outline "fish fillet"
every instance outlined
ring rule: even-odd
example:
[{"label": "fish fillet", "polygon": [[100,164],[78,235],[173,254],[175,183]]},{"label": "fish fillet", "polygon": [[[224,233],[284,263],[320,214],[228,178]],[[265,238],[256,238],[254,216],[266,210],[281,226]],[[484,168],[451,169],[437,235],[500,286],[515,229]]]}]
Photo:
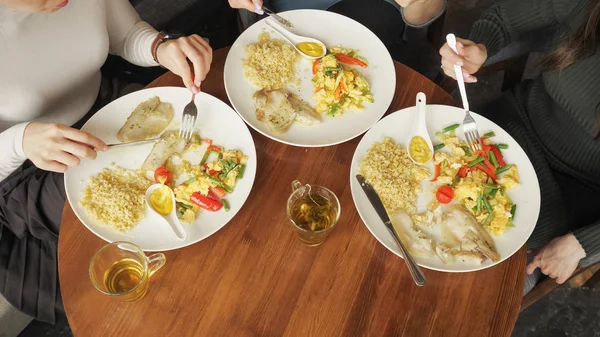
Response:
[{"label": "fish fillet", "polygon": [[443,261],[449,259],[448,254],[452,255],[464,261],[470,260],[482,263],[488,258],[494,262],[499,261],[500,256],[497,252],[492,238],[481,225],[477,222],[475,218],[460,205],[451,205],[450,212],[446,220],[441,224],[443,233],[445,233],[446,241],[449,251],[440,246],[440,249],[436,249],[436,252]]},{"label": "fish fillet", "polygon": [[176,153],[182,153],[187,145],[187,140],[178,136],[177,131],[170,131],[164,133],[158,141],[154,145],[150,153],[142,165],[142,170],[153,171],[165,164],[169,157]]},{"label": "fish fillet", "polygon": [[321,116],[307,103],[298,98],[294,94],[289,94],[287,98],[296,112],[296,116],[295,121],[305,125],[314,125],[322,123]]},{"label": "fish fillet", "polygon": [[262,89],[264,90],[257,91],[254,95],[256,114],[257,119],[267,125],[273,134],[281,134],[286,132],[295,120],[297,114],[287,98],[287,92],[279,90],[270,91]]},{"label": "fish fillet", "polygon": [[144,140],[158,136],[161,132],[165,130],[170,123],[173,117],[173,109],[171,104],[160,101],[159,97],[156,96],[148,100],[139,104],[131,114],[117,134],[117,139],[122,142],[128,142]]},{"label": "fish fillet", "polygon": [[267,124],[271,131],[275,134],[281,134],[287,131],[294,121],[306,125],[315,125],[322,122],[321,116],[308,104],[297,97],[288,91],[283,89],[271,90],[262,89],[254,94],[254,98],[256,111],[255,112],[258,120]]},{"label": "fish fillet", "polygon": [[409,251],[410,254],[416,257],[429,258],[435,255],[431,239],[422,231],[416,226],[414,224],[410,217],[404,212],[400,211],[389,215],[393,228],[400,238],[402,242]]}]

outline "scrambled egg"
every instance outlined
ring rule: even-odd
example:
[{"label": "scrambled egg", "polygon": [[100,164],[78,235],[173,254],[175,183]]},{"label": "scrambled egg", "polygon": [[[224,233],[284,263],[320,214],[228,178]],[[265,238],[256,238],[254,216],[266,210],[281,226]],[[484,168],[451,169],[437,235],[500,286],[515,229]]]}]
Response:
[{"label": "scrambled egg", "polygon": [[[469,168],[468,164],[475,160],[479,155],[467,155],[468,148],[466,143],[457,137],[438,134],[438,138],[445,144],[443,151],[436,152],[434,156],[434,164],[440,165],[440,175],[437,180],[440,184],[452,185],[454,190],[454,198],[462,204],[475,216],[479,223],[484,224],[491,233],[498,235],[504,233],[507,227],[512,225],[512,213],[513,203],[505,192],[519,185],[519,177],[516,165],[512,165],[510,169],[500,176],[494,184],[484,172]],[[468,172],[464,178],[458,177],[458,171],[465,166]]]},{"label": "scrambled egg", "polygon": [[[181,212],[180,217],[183,222],[193,223],[199,213],[200,207],[195,204],[191,201],[191,197],[194,192],[198,192],[205,196],[209,195],[210,188],[220,186],[214,181],[220,181],[232,190],[235,187],[237,179],[240,174],[241,166],[246,164],[248,159],[241,151],[235,150],[220,153],[220,157],[215,160],[205,164],[206,170],[200,165],[192,165],[188,162],[184,160],[178,165],[174,169],[181,174],[186,174],[190,183],[184,183],[174,188],[176,202],[180,205],[179,209]],[[226,176],[220,178],[219,174],[225,172],[224,170],[228,170]],[[212,178],[207,175],[206,171],[215,173]]]},{"label": "scrambled egg", "polygon": [[352,67],[341,64],[336,58],[335,54],[340,54],[349,55],[366,63],[366,60],[356,55],[356,51],[339,47],[332,47],[329,53],[321,59],[318,64],[318,70],[312,79],[315,84],[315,89],[314,98],[317,102],[315,110],[320,113],[326,112],[332,116],[341,115],[345,109],[363,109],[363,103],[368,102],[373,103],[373,96],[370,91],[370,86],[366,79],[362,76]]}]

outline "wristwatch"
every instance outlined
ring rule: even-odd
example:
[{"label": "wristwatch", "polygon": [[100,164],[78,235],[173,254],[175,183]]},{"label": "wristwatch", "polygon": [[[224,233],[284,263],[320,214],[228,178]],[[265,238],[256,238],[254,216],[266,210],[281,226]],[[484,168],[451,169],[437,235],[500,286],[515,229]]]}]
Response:
[{"label": "wristwatch", "polygon": [[160,31],[154,40],[152,44],[151,50],[152,56],[156,63],[160,64],[157,57],[157,52],[160,45],[164,42],[171,39],[175,38],[170,34],[164,31]]}]

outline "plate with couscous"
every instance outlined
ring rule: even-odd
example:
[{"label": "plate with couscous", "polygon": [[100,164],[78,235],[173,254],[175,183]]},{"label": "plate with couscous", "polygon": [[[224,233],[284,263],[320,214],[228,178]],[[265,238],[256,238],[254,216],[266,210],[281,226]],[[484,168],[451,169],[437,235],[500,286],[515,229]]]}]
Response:
[{"label": "plate with couscous", "polygon": [[515,253],[524,245],[536,225],[540,208],[540,188],[535,171],[525,152],[511,136],[490,120],[473,113],[482,137],[482,149],[474,152],[467,145],[460,126],[464,117],[464,110],[449,106],[426,105],[427,129],[434,146],[425,165],[420,165],[410,159],[416,108],[411,107],[389,114],[366,133],[355,151],[350,172],[352,195],[359,214],[369,230],[387,249],[401,257],[400,251],[393,237],[381,220],[367,198],[355,176],[360,173],[379,195],[398,235],[420,266],[430,269],[448,272],[465,272],[483,269],[501,262]]},{"label": "plate with couscous", "polygon": [[[252,188],[256,171],[256,150],[249,130],[233,109],[218,99],[204,93],[194,96],[198,110],[198,117],[194,134],[190,138],[180,137],[178,131],[184,106],[189,103],[190,93],[186,88],[162,87],[138,91],[117,99],[96,113],[82,128],[109,144],[151,139],[148,143],[132,146],[117,146],[105,152],[98,152],[97,159],[81,161],[80,165],[65,172],[65,187],[68,199],[76,215],[89,230],[108,242],[129,241],[146,251],[162,251],[180,248],[196,243],[215,233],[229,222],[243,206]],[[162,215],[173,214],[184,229],[185,235],[179,238]],[[147,196],[150,187],[158,184],[163,186]]]},{"label": "plate with couscous", "polygon": [[[226,60],[224,72],[225,87],[230,101],[235,109],[248,125],[269,138],[290,145],[306,147],[320,147],[338,144],[359,136],[366,131],[384,115],[393,99],[396,81],[393,61],[385,46],[374,33],[356,21],[335,13],[316,10],[296,10],[278,13],[293,24],[294,28],[286,28],[267,18],[256,23],[244,31],[232,46]],[[325,51],[320,45],[307,42],[294,46],[275,31],[285,29],[299,35],[314,38],[324,43]],[[302,57],[302,53],[325,56],[312,58]]]}]

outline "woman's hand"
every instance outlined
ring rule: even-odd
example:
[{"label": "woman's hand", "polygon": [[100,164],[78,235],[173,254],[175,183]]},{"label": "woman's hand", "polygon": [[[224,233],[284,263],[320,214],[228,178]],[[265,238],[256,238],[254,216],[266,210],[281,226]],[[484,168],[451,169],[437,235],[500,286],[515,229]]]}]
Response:
[{"label": "woman's hand", "polygon": [[455,79],[456,79],[453,65],[458,65],[462,67],[463,73],[463,77],[466,83],[473,83],[477,81],[476,77],[471,75],[475,73],[480,69],[487,59],[487,48],[482,44],[475,44],[474,42],[464,39],[456,38],[457,42],[456,47],[457,47],[458,55],[453,51],[446,42],[439,51],[442,58],[442,68],[445,74]]},{"label": "woman's hand", "polygon": [[[212,49],[206,41],[196,34],[190,36],[164,42],[158,47],[157,54],[157,58],[160,64],[182,78],[186,87],[195,94],[199,93],[201,85],[210,69],[212,61]],[[193,73],[188,61],[189,60],[193,66]]]},{"label": "woman's hand", "polygon": [[261,8],[263,4],[263,0],[253,0],[255,1],[249,0],[229,0],[229,3],[232,8],[236,8],[239,9],[244,8],[252,12],[255,12],[256,8],[255,4],[253,3],[257,3]]},{"label": "woman's hand", "polygon": [[60,124],[56,124],[36,122],[30,122],[25,129],[23,139],[23,150],[25,154],[33,163],[37,167],[44,170],[64,173],[68,167],[77,167],[80,163],[80,158],[91,159],[95,159],[97,154],[95,150],[107,151],[107,145],[100,139],[88,133]]},{"label": "woman's hand", "polygon": [[540,268],[541,272],[556,280],[557,283],[562,284],[571,276],[576,269],[580,260],[586,256],[586,253],[574,235],[570,234],[556,238],[541,248],[535,255],[533,259],[527,266],[526,270],[528,274],[532,274],[536,268]]}]

